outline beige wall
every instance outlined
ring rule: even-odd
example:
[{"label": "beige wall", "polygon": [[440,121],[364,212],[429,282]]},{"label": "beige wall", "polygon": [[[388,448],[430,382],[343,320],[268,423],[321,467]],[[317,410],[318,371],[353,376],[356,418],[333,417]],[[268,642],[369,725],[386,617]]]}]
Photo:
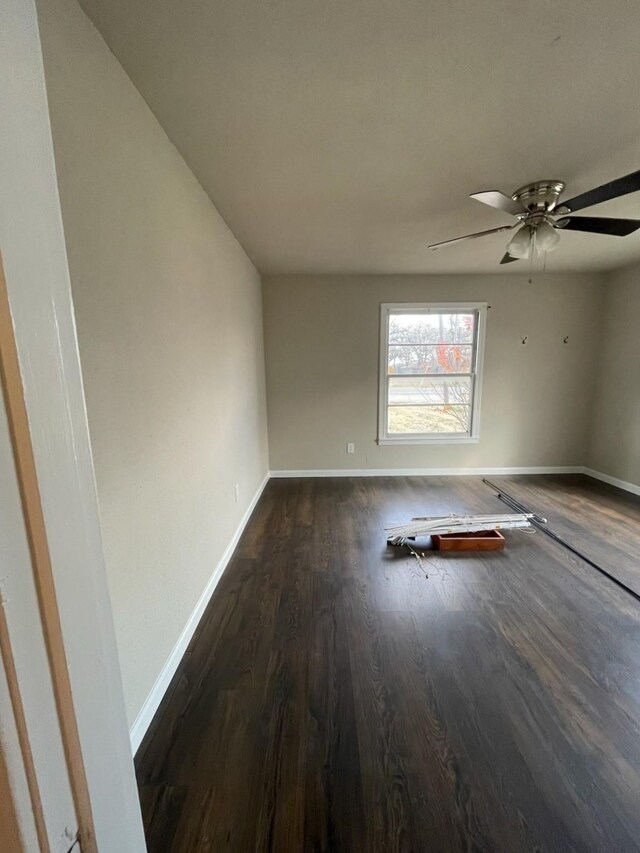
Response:
[{"label": "beige wall", "polygon": [[[41,4],[41,27],[54,143],[97,481],[109,584],[130,725],[141,708],[268,467],[260,281],[259,275],[97,32],[73,0],[47,0]],[[234,484],[239,484],[239,502],[234,501]]]},{"label": "beige wall", "polygon": [[636,265],[607,275],[604,309],[599,323],[601,332],[595,400],[587,461],[590,468],[640,487],[640,266]]},{"label": "beige wall", "polygon": [[[599,328],[602,280],[596,275],[538,275],[530,285],[527,276],[385,276],[269,277],[263,287],[271,470],[541,466],[580,466],[585,462],[595,351],[594,341]],[[492,306],[488,314],[480,440],[478,444],[421,446],[377,446],[379,303],[404,301],[486,301]],[[356,442],[356,454],[346,455],[346,442]],[[530,341],[524,347],[520,341],[525,334]]]}]

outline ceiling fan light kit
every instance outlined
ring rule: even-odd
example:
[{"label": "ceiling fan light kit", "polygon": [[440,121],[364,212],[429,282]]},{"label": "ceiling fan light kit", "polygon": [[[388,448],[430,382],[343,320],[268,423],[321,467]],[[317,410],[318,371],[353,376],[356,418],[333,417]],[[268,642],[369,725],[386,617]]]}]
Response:
[{"label": "ceiling fan light kit", "polygon": [[554,226],[551,225],[545,220],[537,227],[534,233],[535,243],[536,248],[542,252],[547,252],[552,251],[557,248],[560,242],[560,236],[557,232]]},{"label": "ceiling fan light kit", "polygon": [[640,190],[640,170],[639,170],[565,201],[560,202],[560,197],[565,188],[565,183],[557,180],[544,180],[528,184],[515,191],[510,197],[499,191],[487,191],[470,194],[474,199],[513,216],[517,219],[516,223],[433,244],[429,248],[437,248],[520,227],[508,244],[500,264],[531,258],[536,254],[544,254],[557,248],[560,242],[559,229],[619,236],[627,236],[640,228],[640,220],[594,217],[574,217],[573,212]]},{"label": "ceiling fan light kit", "polygon": [[557,248],[560,242],[560,236],[553,227],[545,219],[536,224],[524,224],[516,233],[507,246],[507,254],[515,260],[528,259],[533,255],[552,251]]},{"label": "ceiling fan light kit", "polygon": [[533,237],[533,231],[529,226],[523,225],[509,242],[506,250],[510,257],[517,259],[527,259],[531,256]]}]

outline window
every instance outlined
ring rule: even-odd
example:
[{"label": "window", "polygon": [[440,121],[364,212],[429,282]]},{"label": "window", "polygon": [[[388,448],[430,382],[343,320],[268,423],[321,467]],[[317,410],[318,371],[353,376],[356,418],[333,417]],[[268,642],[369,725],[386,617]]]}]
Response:
[{"label": "window", "polygon": [[382,304],[381,309],[381,336],[379,444],[395,444],[472,442],[478,440],[481,380],[486,303],[470,304]]}]

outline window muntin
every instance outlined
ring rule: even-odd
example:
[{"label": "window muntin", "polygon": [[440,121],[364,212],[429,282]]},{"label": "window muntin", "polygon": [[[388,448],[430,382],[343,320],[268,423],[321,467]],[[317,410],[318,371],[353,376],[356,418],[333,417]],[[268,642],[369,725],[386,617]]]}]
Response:
[{"label": "window muntin", "polygon": [[382,305],[381,373],[379,441],[410,443],[425,441],[477,441],[484,316],[487,307],[483,304],[463,305],[400,305]]}]

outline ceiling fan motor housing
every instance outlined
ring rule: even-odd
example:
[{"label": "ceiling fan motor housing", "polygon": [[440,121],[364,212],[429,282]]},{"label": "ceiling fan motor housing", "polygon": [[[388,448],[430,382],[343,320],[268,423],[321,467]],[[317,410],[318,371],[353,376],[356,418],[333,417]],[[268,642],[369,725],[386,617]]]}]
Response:
[{"label": "ceiling fan motor housing", "polygon": [[565,188],[565,183],[557,180],[544,180],[525,185],[512,194],[512,199],[520,203],[532,213],[537,213],[550,212],[556,207],[559,197]]}]

